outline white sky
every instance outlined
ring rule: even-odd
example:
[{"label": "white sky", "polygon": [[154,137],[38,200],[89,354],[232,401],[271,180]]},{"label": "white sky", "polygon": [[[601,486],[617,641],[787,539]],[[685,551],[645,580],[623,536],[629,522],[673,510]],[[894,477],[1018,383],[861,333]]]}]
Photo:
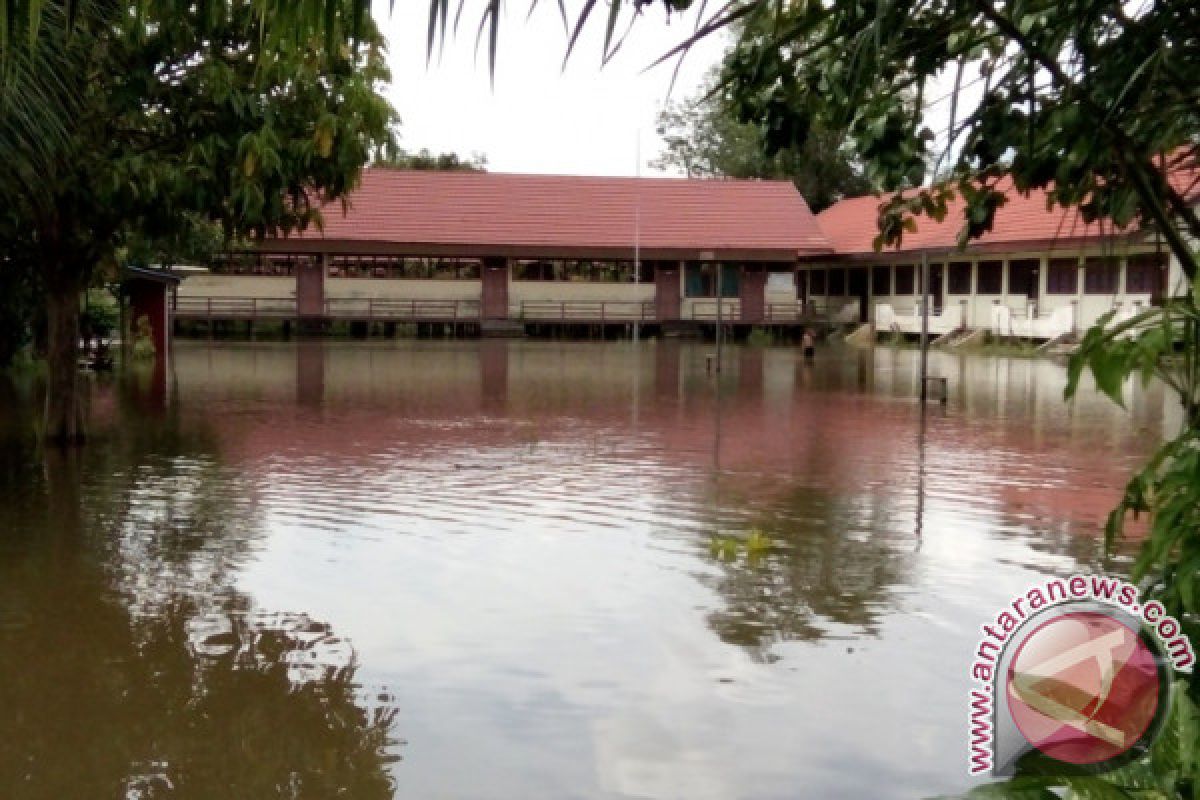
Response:
[{"label": "white sky", "polygon": [[[444,51],[426,65],[427,0],[397,0],[392,11],[376,0],[376,19],[389,41],[393,82],[389,96],[402,117],[401,144],[408,150],[486,154],[490,171],[608,175],[637,175],[640,129],[642,175],[657,174],[645,165],[661,151],[661,140],[655,132],[655,118],[668,94],[674,62],[643,72],[644,68],[690,33],[695,16],[675,16],[668,25],[660,8],[649,9],[635,25],[620,53],[602,69],[600,63],[607,4],[599,3],[564,71],[563,58],[568,40],[555,0],[542,0],[528,20],[525,0],[509,7],[502,18],[494,88],[488,73],[486,35],[477,54],[474,42],[482,4],[468,2],[457,38],[448,37]],[[680,100],[694,93],[707,69],[720,59],[726,39],[716,34],[697,46],[685,60],[670,97]],[[568,3],[568,13],[573,25],[576,3]],[[458,0],[449,1],[452,15]]]},{"label": "white sky", "polygon": [[[556,0],[541,0],[528,18],[528,0],[507,4],[501,23],[494,87],[489,75],[486,34],[477,51],[475,43],[483,2],[466,0],[457,37],[448,31],[445,47],[427,63],[427,0],[397,0],[390,12],[387,0],[375,0],[375,18],[389,41],[393,82],[388,95],[402,117],[401,143],[406,149],[486,155],[490,171],[595,175],[636,175],[640,156],[641,175],[659,174],[647,165],[662,151],[662,141],[656,132],[656,117],[668,96],[679,101],[694,95],[706,72],[722,58],[729,36],[720,32],[701,41],[685,59],[673,88],[671,82],[675,59],[646,71],[646,67],[692,33],[697,11],[673,16],[668,23],[661,7],[653,6],[635,23],[622,49],[605,67],[600,64],[608,4],[599,2],[564,70],[563,58],[568,40]],[[954,76],[947,71],[926,92],[925,120],[944,147]],[[965,72],[958,118],[972,108],[982,94],[974,65]],[[581,0],[565,0],[569,22],[573,25]],[[460,0],[447,0],[453,16]]]}]

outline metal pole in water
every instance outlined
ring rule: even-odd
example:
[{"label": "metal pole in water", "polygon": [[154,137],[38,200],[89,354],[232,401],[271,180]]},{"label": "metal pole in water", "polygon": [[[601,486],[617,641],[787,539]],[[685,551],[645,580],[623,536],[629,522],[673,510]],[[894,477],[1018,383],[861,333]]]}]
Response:
[{"label": "metal pole in water", "polygon": [[722,294],[723,262],[716,262],[716,301],[717,305],[716,324],[716,373],[720,375],[722,364],[722,330],[723,326],[722,305]]},{"label": "metal pole in water", "polygon": [[930,289],[929,284],[929,267],[928,252],[925,250],[922,254],[921,271],[922,295],[920,345],[920,402],[923,410],[927,401],[928,371],[928,334]]},{"label": "metal pole in water", "polygon": [[[640,286],[640,195],[641,187],[639,179],[635,193],[634,262],[634,279],[635,287]],[[641,315],[643,307],[639,290],[635,289],[638,310],[636,319],[633,325],[633,341],[636,347],[639,340]],[[638,128],[635,146],[635,169],[636,175],[640,180],[640,128]]]}]

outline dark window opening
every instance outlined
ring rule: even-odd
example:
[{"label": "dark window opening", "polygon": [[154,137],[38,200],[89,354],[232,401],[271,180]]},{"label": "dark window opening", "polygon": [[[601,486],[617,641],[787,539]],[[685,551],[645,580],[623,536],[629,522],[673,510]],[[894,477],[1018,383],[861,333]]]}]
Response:
[{"label": "dark window opening", "polygon": [[1131,294],[1138,293],[1148,293],[1154,295],[1162,294],[1164,268],[1167,262],[1165,254],[1143,254],[1130,257],[1127,262],[1126,273],[1126,292]]},{"label": "dark window opening", "polygon": [[[518,260],[513,263],[513,279],[520,281],[556,281],[602,283],[635,283],[634,261],[613,261],[540,259],[538,260]],[[638,279],[642,282],[653,282],[654,262],[641,262]]]},{"label": "dark window opening", "polygon": [[468,259],[371,255],[340,255],[329,258],[327,277],[340,278],[420,279],[427,280],[479,280],[481,271],[479,259]]},{"label": "dark window opening", "polygon": [[1038,290],[1038,272],[1041,262],[1037,259],[1020,259],[1010,261],[1008,265],[1009,275],[1008,294],[1036,298]]},{"label": "dark window opening", "polygon": [[1085,264],[1085,294],[1114,294],[1118,291],[1119,261],[1114,256],[1087,258]]},{"label": "dark window opening", "polygon": [[846,271],[842,268],[834,268],[829,270],[828,287],[828,294],[832,297],[838,297],[846,295]]},{"label": "dark window opening", "polygon": [[1078,282],[1079,264],[1078,259],[1051,259],[1048,266],[1047,285],[1047,293],[1058,295],[1075,295],[1078,290]]},{"label": "dark window opening", "polygon": [[972,266],[970,262],[953,262],[948,265],[947,288],[947,293],[953,295],[971,295],[971,270]]},{"label": "dark window opening", "polygon": [[826,271],[823,269],[814,269],[809,272],[809,287],[811,296],[822,296],[826,294]]},{"label": "dark window opening", "polygon": [[877,266],[872,269],[872,293],[876,296],[885,296],[891,294],[891,269],[887,266]]},{"label": "dark window opening", "polygon": [[977,266],[977,293],[981,295],[990,294],[1001,294],[1003,286],[1003,261],[980,261]]}]

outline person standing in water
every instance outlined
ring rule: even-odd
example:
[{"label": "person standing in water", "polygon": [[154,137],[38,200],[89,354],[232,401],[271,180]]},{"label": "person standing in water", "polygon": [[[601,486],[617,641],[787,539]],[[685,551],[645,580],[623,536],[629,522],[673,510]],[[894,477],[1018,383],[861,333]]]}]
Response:
[{"label": "person standing in water", "polygon": [[803,356],[806,361],[811,362],[814,360],[815,352],[815,338],[810,328],[805,328],[802,337]]}]

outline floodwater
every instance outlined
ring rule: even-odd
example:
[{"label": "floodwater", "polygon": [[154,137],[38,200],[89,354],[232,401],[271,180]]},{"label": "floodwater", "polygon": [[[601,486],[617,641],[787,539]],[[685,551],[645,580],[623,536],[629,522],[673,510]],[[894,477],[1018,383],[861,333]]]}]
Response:
[{"label": "floodwater", "polygon": [[[1131,390],[1127,413],[1094,393],[1064,405],[1065,368],[1049,361],[933,355],[931,373],[948,377],[949,403],[919,413],[916,352],[824,350],[807,366],[793,348],[727,348],[719,377],[705,368],[713,346],[699,342],[307,341],[287,343],[177,342],[166,391],[147,376],[94,379],[91,408],[95,437],[77,458],[40,452],[20,436],[36,413],[35,390],[22,383],[0,385],[0,705],[0,798],[909,798],[966,789],[966,698],[977,629],[1016,593],[1043,576],[1090,569],[1127,570],[1129,558],[1103,559],[1098,532],[1127,475],[1175,422],[1160,389]],[[768,551],[714,551],[714,536],[744,538],[754,530],[770,538]]]}]

